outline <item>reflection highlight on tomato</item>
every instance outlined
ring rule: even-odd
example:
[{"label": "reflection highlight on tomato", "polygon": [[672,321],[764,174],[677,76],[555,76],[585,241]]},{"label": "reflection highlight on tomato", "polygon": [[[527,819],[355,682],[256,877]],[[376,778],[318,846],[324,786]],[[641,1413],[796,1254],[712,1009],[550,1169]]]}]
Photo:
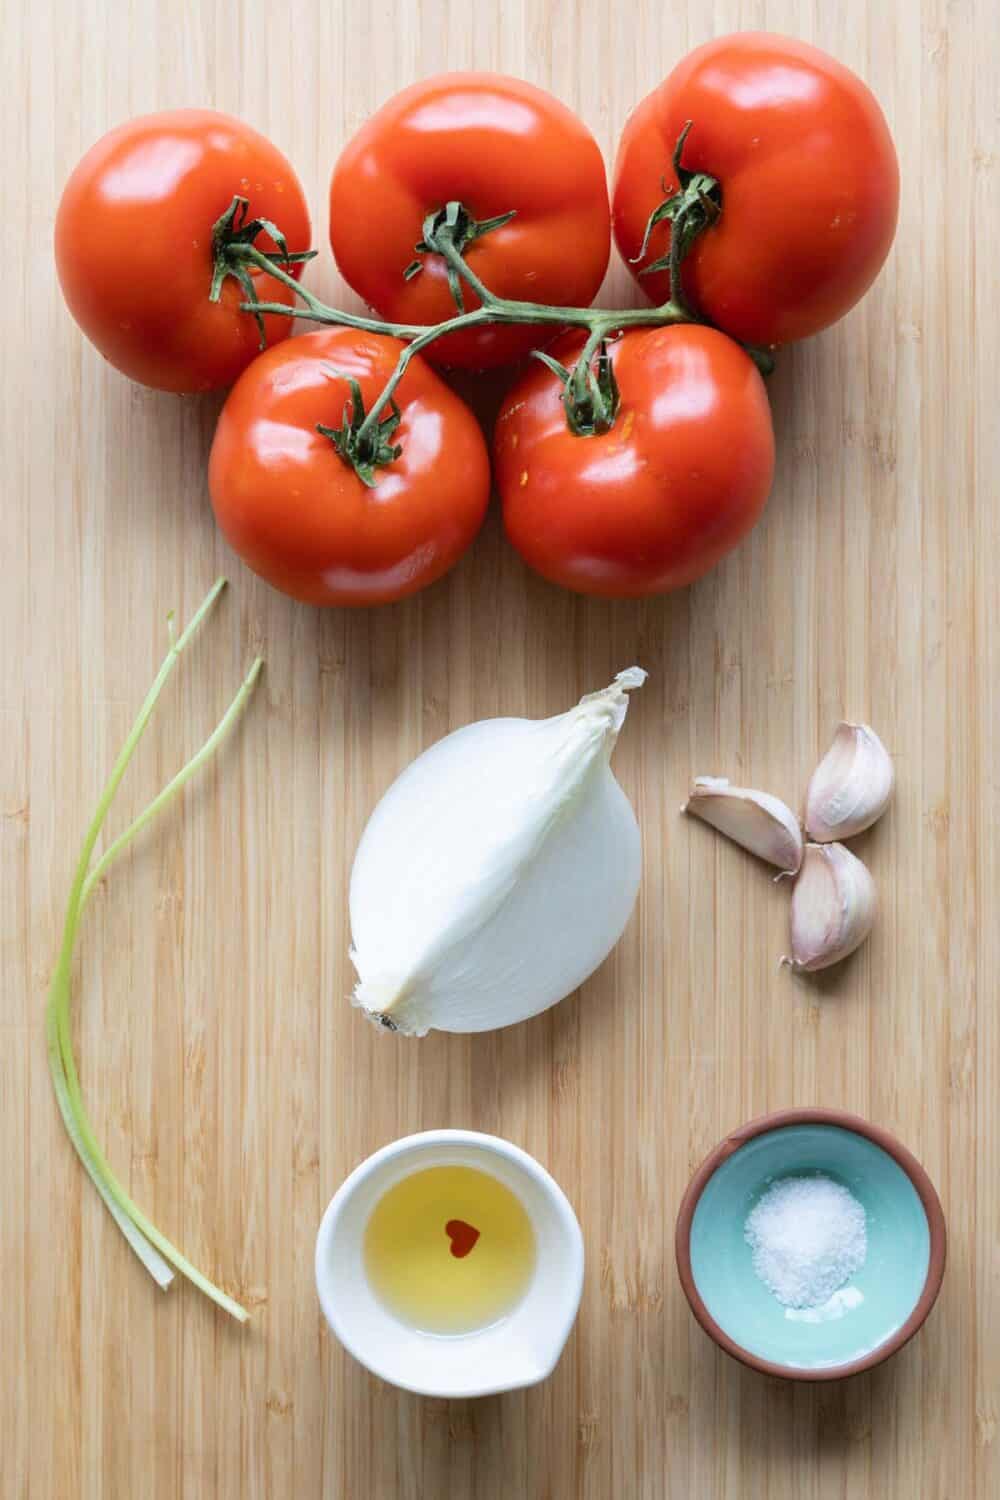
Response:
[{"label": "reflection highlight on tomato", "polygon": [[469,546],[485,517],[490,485],[488,453],[478,422],[465,404],[419,356],[414,356],[396,392],[398,415],[385,418],[381,460],[372,459],[367,481],[337,446],[359,417],[354,394],[369,413],[393,370],[403,344],[385,336],[335,328],[291,338],[260,356],[233,388],[220,415],[209,461],[209,489],[216,517],[229,542],[255,572],[295,599],[319,605],[364,605],[388,602],[413,593],[441,577]]},{"label": "reflection highlight on tomato", "polygon": [[[527,563],[551,581],[583,593],[617,597],[638,597],[682,587],[705,573],[741,539],[758,518],[770,491],[774,464],[774,440],[769,406],[762,379],[749,356],[722,333],[695,324],[629,331],[609,347],[620,399],[614,423],[608,432],[582,437],[568,431],[560,381],[541,364],[529,369],[510,391],[498,418],[494,440],[495,471],[508,536]],[[551,351],[569,367],[583,348],[581,335],[565,335]]]}]

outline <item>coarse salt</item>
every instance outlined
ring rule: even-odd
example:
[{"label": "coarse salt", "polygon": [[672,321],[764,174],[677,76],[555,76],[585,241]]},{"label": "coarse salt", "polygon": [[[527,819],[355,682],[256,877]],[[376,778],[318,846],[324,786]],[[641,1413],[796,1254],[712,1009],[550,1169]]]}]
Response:
[{"label": "coarse salt", "polygon": [[863,1207],[847,1188],[822,1174],[782,1178],[767,1189],[747,1217],[744,1228],[745,1238],[752,1251],[752,1262],[755,1273],[781,1304],[793,1308],[814,1308],[823,1304],[864,1265],[867,1251],[866,1215]]}]

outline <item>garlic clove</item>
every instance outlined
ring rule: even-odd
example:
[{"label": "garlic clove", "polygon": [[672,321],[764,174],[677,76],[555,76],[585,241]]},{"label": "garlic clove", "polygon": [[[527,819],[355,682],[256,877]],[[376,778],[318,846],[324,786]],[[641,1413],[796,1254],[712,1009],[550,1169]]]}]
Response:
[{"label": "garlic clove", "polygon": [[876,894],[873,878],[864,863],[840,843],[821,844],[806,843],[801,868],[792,892],[791,909],[791,956],[784,956],[780,962],[798,970],[812,972],[831,966],[850,954],[866,939],[872,928],[876,907]]},{"label": "garlic clove", "polygon": [[767,793],[731,786],[727,778],[698,777],[694,780],[690,796],[682,811],[701,819],[752,853],[790,874],[798,872],[802,860],[803,840],[799,822],[790,809],[779,799]]},{"label": "garlic clove", "polygon": [[892,796],[895,778],[891,757],[875,731],[869,725],[843,722],[838,725],[831,747],[813,774],[807,791],[805,825],[808,836],[821,844],[849,838],[872,825],[886,809]]}]

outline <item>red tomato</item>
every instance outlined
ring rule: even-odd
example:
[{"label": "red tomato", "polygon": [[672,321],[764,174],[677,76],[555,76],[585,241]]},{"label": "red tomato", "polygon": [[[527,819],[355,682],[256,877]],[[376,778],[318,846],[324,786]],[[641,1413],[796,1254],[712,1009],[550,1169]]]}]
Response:
[{"label": "red tomato", "polygon": [[[495,471],[508,536],[527,563],[553,582],[583,593],[615,597],[640,597],[684,586],[711,569],[755,523],[767,499],[773,477],[774,443],[769,405],[762,379],[749,356],[724,334],[695,324],[629,331],[609,349],[621,400],[612,430],[601,435],[576,437],[568,430],[559,380],[539,363],[530,367],[509,392],[498,419],[494,439]],[[552,352],[570,367],[583,344],[582,335],[566,334]]]},{"label": "red tomato", "polygon": [[[722,211],[715,223],[698,236],[682,264],[683,290],[704,316],[740,340],[770,346],[814,334],[842,317],[869,288],[889,252],[897,221],[899,184],[897,160],[888,127],[873,94],[851,71],[816,48],[788,38],[760,33],[741,33],[714,40],[692,52],[638,107],[625,125],[613,177],[613,218],[616,243],[627,262],[638,256],[649,215],[676,186],[671,164],[675,144],[687,121],[693,122],[683,150],[682,167],[710,174],[719,184]],[[665,220],[653,230],[641,265],[649,265],[668,250],[671,229]],[[669,297],[669,277],[665,270],[638,279],[657,303]]]},{"label": "red tomato", "polygon": [[415,592],[441,577],[471,544],[485,516],[490,486],[488,454],[482,432],[473,414],[419,355],[414,357],[395,394],[402,420],[389,441],[403,450],[391,463],[375,470],[373,487],[367,486],[319,427],[339,428],[351,396],[347,376],[356,379],[367,411],[382,391],[403,346],[395,339],[332,327],[291,339],[262,354],[235,384],[221,412],[209,462],[209,488],[217,520],[232,546],[254,571],[291,597],[319,605],[367,605],[395,600]]},{"label": "red tomato", "polygon": [[[284,235],[290,252],[303,251],[309,247],[310,223],[302,189],[287,159],[267,140],[242,122],[212,110],[175,110],[141,117],[109,132],[88,151],[71,176],[60,201],[55,225],[55,251],[59,278],[68,307],[86,335],[115,367],[142,384],[174,392],[202,391],[231,384],[260,350],[260,334],[255,318],[239,310],[246,294],[231,276],[226,279],[218,303],[208,300],[213,276],[213,227],[237,195],[249,199],[249,218],[269,218]],[[259,301],[293,302],[293,294],[273,278],[253,271]],[[288,335],[292,319],[270,316],[264,319],[268,343]],[[267,254],[278,248],[263,232],[256,243]]]},{"label": "red tomato", "polygon": [[[344,279],[385,319],[397,323],[437,323],[457,313],[442,257],[424,253],[420,273],[406,280],[428,214],[458,200],[478,223],[516,210],[511,221],[468,243],[466,261],[491,291],[508,298],[566,305],[589,305],[601,285],[609,258],[610,228],[605,171],[600,150],[586,127],[558,100],[528,83],[491,73],[452,73],[425,80],[392,97],[348,143],[334,170],[330,195],[330,241]],[[539,329],[489,326],[456,334],[429,347],[427,357],[439,364],[486,369],[517,359],[539,343]],[[473,309],[479,300],[465,288],[465,307]]]}]

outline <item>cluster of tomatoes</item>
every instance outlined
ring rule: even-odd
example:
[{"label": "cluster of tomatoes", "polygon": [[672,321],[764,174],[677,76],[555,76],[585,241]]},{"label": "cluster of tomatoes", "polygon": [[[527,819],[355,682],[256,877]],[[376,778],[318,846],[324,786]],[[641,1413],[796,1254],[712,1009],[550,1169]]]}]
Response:
[{"label": "cluster of tomatoes", "polygon": [[[126,376],[162,390],[193,393],[233,385],[219,418],[208,470],[212,505],[226,537],[253,570],[294,597],[318,604],[368,604],[397,599],[438,579],[470,545],[484,518],[491,486],[491,460],[478,420],[437,371],[520,364],[495,426],[492,469],[509,538],[532,568],[568,588],[616,598],[680,587],[704,573],[754,525],[771,487],[775,446],[765,385],[744,344],[771,348],[814,333],[841,317],[869,287],[891,247],[898,209],[898,170],[891,137],[875,98],[850,71],[814,48],[785,38],[749,32],[715,40],[691,53],[627,120],[608,193],[602,154],[587,128],[555,98],[524,82],[489,74],[449,74],[417,84],[388,101],[347,145],[332,174],[329,236],[339,270],[380,319],[289,336],[311,229],[303,190],[286,158],[255,130],[216,112],[183,110],[140,118],[108,134],[85,155],[65,188],[56,223],[57,268],[68,306],[90,340]],[[378,405],[414,327],[440,324],[481,305],[425,236],[430,215],[459,204],[457,249],[480,284],[506,303],[587,310],[605,276],[612,238],[652,303],[647,327],[629,321],[596,348],[582,314],[538,362],[524,358],[551,337],[555,321],[472,321],[415,353],[374,425],[364,419]],[[571,372],[584,351],[590,388],[603,381],[602,420],[573,421]]]}]

